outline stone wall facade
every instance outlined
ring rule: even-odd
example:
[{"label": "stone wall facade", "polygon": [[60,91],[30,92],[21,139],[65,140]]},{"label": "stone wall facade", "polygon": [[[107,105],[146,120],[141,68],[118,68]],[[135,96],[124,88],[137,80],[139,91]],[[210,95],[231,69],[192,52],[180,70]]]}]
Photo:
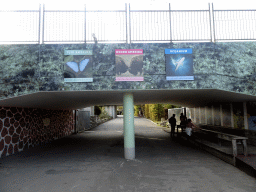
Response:
[{"label": "stone wall facade", "polygon": [[33,146],[51,141],[72,134],[74,131],[74,116],[72,110],[53,110],[39,109],[27,108],[5,107],[0,107],[0,157],[7,156],[16,153]]},{"label": "stone wall facade", "polygon": [[[165,89],[163,90],[176,89],[216,89],[251,95],[256,95],[256,91],[254,88],[256,85],[256,42],[244,42],[236,43],[229,43],[180,43],[174,44],[168,43],[156,44],[158,43],[139,44],[59,44],[29,45],[0,45],[0,98],[2,99],[42,91],[73,91],[96,90],[125,90],[127,89],[138,90]],[[143,49],[143,67],[144,81],[115,81],[116,75],[115,49]],[[92,50],[92,74],[93,82],[64,82],[65,50]],[[172,81],[166,80],[166,68],[165,49],[181,49],[183,48],[189,48],[193,50],[193,64],[194,80]]]}]

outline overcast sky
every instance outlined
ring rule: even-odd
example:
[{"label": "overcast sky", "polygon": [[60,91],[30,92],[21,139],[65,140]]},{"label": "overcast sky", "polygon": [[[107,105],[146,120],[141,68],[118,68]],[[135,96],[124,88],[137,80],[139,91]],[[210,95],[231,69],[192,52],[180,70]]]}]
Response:
[{"label": "overcast sky", "polygon": [[109,0],[71,0],[67,1],[51,0],[5,0],[7,1],[2,0],[0,3],[0,10],[8,10],[12,9],[19,10],[29,9],[33,10],[38,9],[38,4],[45,4],[46,9],[63,10],[79,10],[83,9],[85,3],[87,8],[87,9],[96,10],[104,10],[108,9],[111,10],[120,9],[124,9],[124,3],[131,3],[131,9],[148,10],[159,10],[168,9],[168,4],[171,3],[172,9],[177,10],[197,10],[208,9],[208,3],[214,3],[214,9],[256,9],[256,0],[244,0],[240,1],[230,0],[209,0],[211,1],[203,0],[168,0]]}]

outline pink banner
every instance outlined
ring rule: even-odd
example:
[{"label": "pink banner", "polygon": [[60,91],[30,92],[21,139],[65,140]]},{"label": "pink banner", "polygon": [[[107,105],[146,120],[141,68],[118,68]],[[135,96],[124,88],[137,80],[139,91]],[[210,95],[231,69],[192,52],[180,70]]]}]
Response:
[{"label": "pink banner", "polygon": [[115,52],[116,55],[139,55],[143,54],[143,49],[116,49]]},{"label": "pink banner", "polygon": [[144,77],[116,77],[116,80],[114,81],[144,81]]}]

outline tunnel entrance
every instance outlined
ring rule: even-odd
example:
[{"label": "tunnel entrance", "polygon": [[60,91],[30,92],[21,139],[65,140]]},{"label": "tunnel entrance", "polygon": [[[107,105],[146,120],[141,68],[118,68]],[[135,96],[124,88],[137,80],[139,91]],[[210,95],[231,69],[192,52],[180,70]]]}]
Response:
[{"label": "tunnel entrance", "polygon": [[[158,103],[169,103],[190,108],[195,118],[193,120],[200,123],[213,124],[218,118],[221,125],[226,125],[233,127],[245,125],[244,129],[248,129],[249,124],[253,128],[253,118],[247,118],[247,106],[250,110],[251,117],[254,117],[251,105],[256,102],[256,97],[254,96],[235,93],[213,89],[191,90],[130,90],[108,91],[59,91],[41,92],[0,100],[1,112],[1,134],[2,138],[0,142],[0,151],[3,156],[11,154],[36,145],[42,142],[46,142],[64,137],[74,132],[76,127],[73,111],[77,109],[95,105],[124,105],[124,95],[127,93],[133,97],[128,103],[130,108],[126,113],[130,115],[127,121],[128,129],[127,130],[129,134],[127,143],[133,143],[133,146],[128,148],[135,148],[135,138],[134,127],[128,127],[132,124],[133,114],[133,108],[134,104]],[[216,117],[219,112],[224,114],[222,120],[220,115]],[[242,103],[242,105],[233,105],[232,103]],[[126,117],[124,106],[124,119]],[[244,118],[243,122],[239,120]],[[242,106],[241,109],[237,107]]]}]

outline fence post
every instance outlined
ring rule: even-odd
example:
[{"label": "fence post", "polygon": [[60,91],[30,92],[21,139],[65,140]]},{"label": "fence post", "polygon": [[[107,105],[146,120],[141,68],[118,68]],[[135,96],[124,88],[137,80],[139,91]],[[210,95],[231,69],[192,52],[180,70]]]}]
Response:
[{"label": "fence post", "polygon": [[210,3],[208,4],[209,6],[209,14],[210,28],[210,34],[211,42],[213,42],[212,32],[213,33],[212,27],[212,23],[211,10]]},{"label": "fence post", "polygon": [[169,12],[170,26],[170,43],[172,43],[172,31],[171,18],[171,5],[169,2]]},{"label": "fence post", "polygon": [[129,29],[130,43],[129,41],[130,45],[132,43],[131,36],[131,15],[130,6],[130,2],[129,4],[128,12],[129,14],[128,13],[129,21]]},{"label": "fence post", "polygon": [[42,44],[44,44],[44,26],[45,18],[44,20],[45,14],[45,4],[43,4],[43,13],[42,26]]},{"label": "fence post", "polygon": [[86,5],[84,5],[85,7],[84,9],[85,13],[84,11],[85,15],[85,19],[84,17],[85,20],[84,25],[84,43],[86,43],[86,9]]},{"label": "fence post", "polygon": [[40,44],[40,40],[41,26],[41,4],[39,4],[39,22],[38,35],[38,44]]},{"label": "fence post", "polygon": [[214,43],[216,39],[215,34],[215,24],[214,11],[213,2],[212,4],[212,15],[213,29],[212,31],[213,35],[213,41]]},{"label": "fence post", "polygon": [[127,14],[128,16],[127,11],[128,11],[127,8],[127,3],[125,3],[125,8],[126,22],[126,44],[128,44],[128,37],[129,39],[128,32],[128,19]]}]

